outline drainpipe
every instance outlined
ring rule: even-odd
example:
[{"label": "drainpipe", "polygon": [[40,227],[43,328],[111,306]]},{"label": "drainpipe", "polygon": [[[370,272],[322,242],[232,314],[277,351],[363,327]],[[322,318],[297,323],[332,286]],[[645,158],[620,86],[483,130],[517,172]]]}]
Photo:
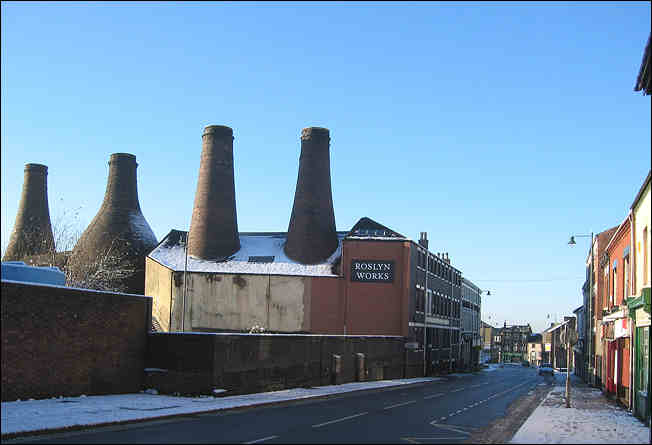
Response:
[{"label": "drainpipe", "polygon": [[[629,341],[630,362],[629,367],[630,371],[629,382],[629,401],[628,405],[629,411],[633,411],[633,401],[634,393],[633,389],[634,377],[634,362],[633,358],[634,354],[633,342],[634,342],[633,329],[631,317],[629,317],[629,309],[627,308],[627,313],[629,336],[630,343]],[[634,243],[634,217],[633,212],[630,208],[629,216],[630,224],[630,259],[629,263],[630,271],[629,276],[630,274],[630,297],[634,295],[635,285],[634,272],[635,274],[634,259],[635,246]]]},{"label": "drainpipe", "polygon": [[423,337],[423,350],[424,348],[423,357],[423,374],[425,378],[427,371],[426,350],[426,346],[427,338],[426,334],[427,330],[427,319],[426,317],[428,297],[428,267],[429,253],[426,247],[425,256],[426,254],[425,273],[425,282],[424,299],[423,318],[424,316],[423,324],[423,328],[424,332]]}]

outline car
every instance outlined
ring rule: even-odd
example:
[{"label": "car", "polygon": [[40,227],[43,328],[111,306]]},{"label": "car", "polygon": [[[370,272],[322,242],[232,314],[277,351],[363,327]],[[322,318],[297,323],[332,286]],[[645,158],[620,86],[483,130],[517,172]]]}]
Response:
[{"label": "car", "polygon": [[539,365],[538,374],[541,375],[548,374],[552,376],[554,375],[554,370],[552,364],[548,363],[543,363],[540,367]]},{"label": "car", "polygon": [[523,361],[522,364],[522,366],[527,367],[531,366],[530,365],[529,361]]}]

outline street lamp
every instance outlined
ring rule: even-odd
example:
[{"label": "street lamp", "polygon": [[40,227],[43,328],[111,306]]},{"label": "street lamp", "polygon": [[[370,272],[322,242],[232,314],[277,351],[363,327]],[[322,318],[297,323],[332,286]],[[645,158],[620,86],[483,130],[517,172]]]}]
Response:
[{"label": "street lamp", "polygon": [[568,243],[571,246],[576,244],[575,239],[577,237],[591,237],[590,254],[590,260],[588,302],[588,313],[590,321],[589,320],[588,332],[586,336],[587,340],[588,362],[588,368],[587,370],[590,375],[590,383],[594,385],[594,378],[595,370],[593,364],[594,357],[592,356],[593,342],[593,325],[594,321],[593,310],[593,286],[594,264],[593,248],[594,240],[594,235],[592,231],[590,235],[572,235]]}]

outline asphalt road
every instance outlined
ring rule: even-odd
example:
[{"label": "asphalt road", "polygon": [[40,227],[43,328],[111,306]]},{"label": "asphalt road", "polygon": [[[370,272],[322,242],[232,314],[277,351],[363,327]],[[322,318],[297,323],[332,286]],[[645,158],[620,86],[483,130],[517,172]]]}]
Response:
[{"label": "asphalt road", "polygon": [[22,439],[37,443],[266,443],[439,443],[462,442],[474,431],[505,415],[508,406],[519,397],[526,394],[538,385],[549,385],[564,380],[559,376],[538,376],[535,368],[516,366],[506,366],[490,372],[484,371],[407,388],[381,390],[373,392],[343,394],[334,398],[291,402],[281,405],[232,411],[191,415],[169,419],[94,429],[81,432],[72,432]]}]

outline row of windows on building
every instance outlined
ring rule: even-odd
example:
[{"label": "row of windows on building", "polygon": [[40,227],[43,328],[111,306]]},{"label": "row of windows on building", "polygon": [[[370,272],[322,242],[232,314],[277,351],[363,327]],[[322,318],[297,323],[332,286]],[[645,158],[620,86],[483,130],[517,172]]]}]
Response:
[{"label": "row of windows on building", "polygon": [[[430,298],[430,307],[427,308],[429,314],[437,315],[454,318],[460,318],[460,302],[451,299],[447,297],[435,294],[432,294]],[[420,312],[423,313],[426,305],[425,296],[425,291],[422,289],[416,289],[416,293],[415,308],[416,312]]]},{"label": "row of windows on building", "polygon": [[[453,345],[459,344],[460,338],[460,333],[458,330],[454,330],[441,328],[429,328],[427,330],[427,335],[426,344],[431,348],[436,349],[447,348]],[[423,328],[419,327],[415,329],[415,335],[417,339],[423,339]]]},{"label": "row of windows on building", "polygon": [[[461,275],[442,261],[433,255],[429,255],[427,267],[429,272],[434,275],[450,282],[452,282],[456,285],[461,286]],[[418,251],[418,259],[417,263],[418,267],[425,271],[426,267],[426,252],[419,249]]]}]

